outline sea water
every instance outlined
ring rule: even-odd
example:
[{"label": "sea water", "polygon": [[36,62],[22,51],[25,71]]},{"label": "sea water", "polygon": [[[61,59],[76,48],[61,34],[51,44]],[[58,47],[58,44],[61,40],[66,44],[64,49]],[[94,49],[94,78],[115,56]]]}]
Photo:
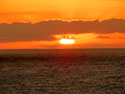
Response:
[{"label": "sea water", "polygon": [[31,50],[0,50],[0,94],[125,94],[125,49],[55,49],[47,50],[33,49]]}]

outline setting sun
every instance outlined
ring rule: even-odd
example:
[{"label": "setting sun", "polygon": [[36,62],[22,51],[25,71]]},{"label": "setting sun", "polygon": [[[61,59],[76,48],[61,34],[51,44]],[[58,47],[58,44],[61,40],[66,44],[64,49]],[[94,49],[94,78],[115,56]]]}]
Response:
[{"label": "setting sun", "polygon": [[61,39],[60,42],[60,44],[75,44],[75,40],[73,39]]}]

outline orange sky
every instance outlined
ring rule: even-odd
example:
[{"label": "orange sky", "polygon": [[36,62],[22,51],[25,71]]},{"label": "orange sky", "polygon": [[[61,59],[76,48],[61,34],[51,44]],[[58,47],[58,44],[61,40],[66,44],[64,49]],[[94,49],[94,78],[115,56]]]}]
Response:
[{"label": "orange sky", "polygon": [[[24,23],[30,22],[35,23],[47,20],[60,19],[64,21],[72,21],[77,20],[92,21],[97,19],[101,20],[105,20],[114,18],[119,19],[125,19],[125,11],[124,13],[125,7],[125,0],[0,0],[0,23],[8,23],[12,24],[14,22],[26,22]],[[0,49],[12,49],[33,48],[31,49],[38,48],[85,48],[89,48],[93,47],[98,48],[113,48],[117,47],[120,48],[124,48],[125,46],[125,36],[124,32],[119,32],[119,30],[117,34],[116,32],[106,34],[102,33],[103,34],[93,33],[85,33],[73,34],[74,37],[76,41],[75,45],[68,46],[60,45],[59,43],[59,39],[49,41],[45,40],[38,41],[34,40],[30,41],[16,41],[0,42]],[[0,37],[3,37],[3,39],[10,36],[4,36],[4,33],[3,35],[0,27]]]},{"label": "orange sky", "polygon": [[12,22],[16,21],[25,22],[37,22],[45,20],[53,19],[72,20],[80,19],[81,20],[92,20],[99,19],[101,20],[113,18],[125,18],[125,12],[124,14],[125,6],[125,1],[123,0],[0,0],[0,22]]}]

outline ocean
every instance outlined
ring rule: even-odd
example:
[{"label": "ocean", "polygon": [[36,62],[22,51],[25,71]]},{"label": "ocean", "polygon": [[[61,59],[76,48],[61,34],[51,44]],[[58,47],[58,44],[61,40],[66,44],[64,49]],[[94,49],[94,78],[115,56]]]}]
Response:
[{"label": "ocean", "polygon": [[110,49],[106,48],[108,49],[54,49],[44,50],[40,49],[20,50],[0,50],[0,94],[125,94],[125,49]]}]

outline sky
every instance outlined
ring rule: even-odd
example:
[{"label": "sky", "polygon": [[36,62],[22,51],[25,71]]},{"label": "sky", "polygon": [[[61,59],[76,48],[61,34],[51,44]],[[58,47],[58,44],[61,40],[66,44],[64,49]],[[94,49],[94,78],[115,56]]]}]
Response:
[{"label": "sky", "polygon": [[[0,49],[44,49],[77,48],[124,48],[125,46],[125,12],[124,13],[125,7],[125,0],[0,0]],[[59,44],[59,40],[65,35],[68,35],[73,36],[74,40],[76,41],[74,45],[63,45]]]}]

